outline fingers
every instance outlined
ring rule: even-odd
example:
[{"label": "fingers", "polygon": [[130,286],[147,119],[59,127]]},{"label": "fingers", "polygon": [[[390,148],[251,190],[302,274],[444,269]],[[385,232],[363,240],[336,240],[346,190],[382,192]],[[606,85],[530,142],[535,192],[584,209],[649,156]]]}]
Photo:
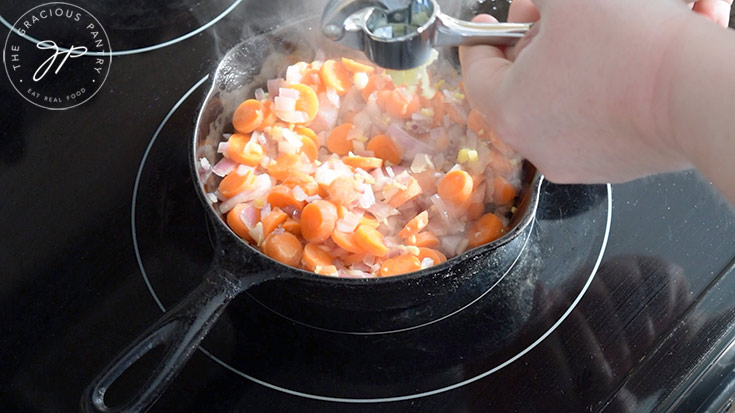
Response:
[{"label": "fingers", "polygon": [[724,27],[728,27],[730,16],[730,11],[733,0],[700,0],[693,4],[693,10],[697,13],[707,18]]},{"label": "fingers", "polygon": [[[487,45],[478,45],[474,46],[462,46],[459,51],[464,83],[471,104],[483,113],[492,112],[495,92],[498,88],[511,64],[507,59],[503,51],[499,48]],[[476,22],[496,22],[497,20],[488,15],[478,15],[472,20]]]},{"label": "fingers", "polygon": [[518,23],[535,22],[539,20],[540,16],[538,9],[533,3],[532,0],[514,0],[511,4],[508,15],[508,21]]}]

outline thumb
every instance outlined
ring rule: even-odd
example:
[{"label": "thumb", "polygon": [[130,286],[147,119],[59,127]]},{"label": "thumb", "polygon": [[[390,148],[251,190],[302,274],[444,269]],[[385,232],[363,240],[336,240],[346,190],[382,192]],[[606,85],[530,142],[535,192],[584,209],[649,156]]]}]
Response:
[{"label": "thumb", "polygon": [[[465,92],[472,106],[485,115],[496,112],[497,104],[500,100],[496,96],[507,71],[511,66],[511,62],[507,59],[503,50],[497,47],[486,45],[475,45],[473,46],[462,46],[459,51]],[[476,22],[496,22],[496,19],[488,15],[478,15],[472,20]]]}]

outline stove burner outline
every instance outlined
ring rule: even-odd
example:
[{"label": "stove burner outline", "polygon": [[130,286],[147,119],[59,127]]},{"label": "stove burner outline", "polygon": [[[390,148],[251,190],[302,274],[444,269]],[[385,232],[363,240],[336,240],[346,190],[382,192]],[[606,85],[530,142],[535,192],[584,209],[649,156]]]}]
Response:
[{"label": "stove burner outline", "polygon": [[[249,375],[228,364],[201,346],[199,350],[211,359],[230,371],[244,378],[268,388],[295,396],[321,401],[358,404],[398,402],[426,397],[454,390],[484,378],[500,370],[516,361],[535,348],[557,329],[573,311],[587,291],[593,280],[600,266],[605,253],[610,233],[612,218],[612,186],[607,183],[607,216],[605,230],[597,259],[586,282],[569,307],[550,328],[532,343],[512,357],[485,372],[454,384],[423,392],[398,396],[360,399],[354,398],[333,397],[306,393],[278,386]],[[177,101],[164,118],[154,133],[145,151],[138,169],[134,185],[131,209],[131,227],[134,250],[141,274],[150,293],[161,311],[166,313],[166,308],[161,302],[152,286],[142,261],[138,244],[135,218],[137,195],[142,174],[146,161],[155,142],[166,123],[189,96],[208,79],[210,75],[206,75],[193,86]]]},{"label": "stove burner outline", "polygon": [[[87,56],[122,56],[148,52],[173,45],[196,35],[204,31],[218,22],[226,16],[239,5],[244,0],[235,0],[230,6],[217,16],[208,22],[196,29],[188,33],[173,39],[157,44],[140,48],[116,51],[112,50],[111,53],[89,52],[86,53]],[[19,32],[0,14],[0,22],[12,32],[21,37],[37,45],[40,41],[23,33]],[[61,48],[62,52],[67,50]]]}]

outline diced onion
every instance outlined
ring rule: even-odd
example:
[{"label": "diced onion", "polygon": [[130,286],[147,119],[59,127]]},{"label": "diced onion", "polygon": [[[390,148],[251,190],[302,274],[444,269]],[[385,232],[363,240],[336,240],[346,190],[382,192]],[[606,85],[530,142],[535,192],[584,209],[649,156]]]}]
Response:
[{"label": "diced onion", "polygon": [[256,88],[254,95],[256,100],[262,101],[263,100],[266,98],[265,92],[262,88],[258,88],[257,90]]},{"label": "diced onion", "polygon": [[[274,108],[276,112],[291,112],[295,111],[297,98],[293,98],[285,96],[277,96],[274,100]],[[292,90],[290,89],[280,89],[283,90]]]},{"label": "diced onion", "polygon": [[220,142],[218,145],[217,153],[225,153],[227,150],[229,146],[229,142]]},{"label": "diced onion", "polygon": [[298,100],[300,96],[300,92],[298,90],[289,88],[280,88],[279,91],[279,96],[281,97],[290,98],[296,100]]},{"label": "diced onion", "polygon": [[340,98],[337,92],[333,87],[329,86],[328,86],[326,90],[326,95],[331,104],[336,108],[340,108]]},{"label": "diced onion", "polygon": [[212,172],[219,177],[223,177],[232,172],[236,168],[238,164],[234,161],[224,157],[213,167]]}]

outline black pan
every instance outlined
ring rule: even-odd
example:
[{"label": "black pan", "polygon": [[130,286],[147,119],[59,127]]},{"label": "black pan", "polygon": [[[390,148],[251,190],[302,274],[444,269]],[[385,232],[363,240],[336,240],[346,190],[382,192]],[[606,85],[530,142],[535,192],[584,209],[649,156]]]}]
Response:
[{"label": "black pan", "polygon": [[[211,204],[206,195],[218,185],[215,175],[202,179],[199,160],[205,156],[213,166],[217,160],[217,145],[223,133],[227,133],[235,107],[268,79],[280,76],[287,66],[300,60],[313,60],[317,45],[329,56],[354,56],[355,52],[319,38],[319,17],[315,16],[281,29],[250,38],[230,50],[220,63],[213,77],[212,85],[198,115],[195,134],[191,143],[190,163],[198,194],[213,225],[215,244],[214,259],[201,284],[173,308],[166,313],[114,359],[86,389],[81,401],[82,411],[145,411],[156,401],[184,365],[233,297],[254,286],[267,282],[277,289],[280,283],[303,299],[328,304],[336,308],[393,310],[409,308],[450,294],[475,277],[500,277],[511,264],[500,257],[500,250],[520,252],[521,245],[519,235],[527,231],[534,218],[542,178],[530,164],[526,164],[524,183],[519,195],[517,211],[511,220],[511,230],[500,239],[469,251],[440,265],[402,276],[370,279],[344,279],[318,275],[284,265],[269,258],[236,236],[225,223],[221,214]],[[125,405],[108,408],[104,400],[106,390],[134,363],[159,345],[165,345],[163,356],[140,389]]]}]

